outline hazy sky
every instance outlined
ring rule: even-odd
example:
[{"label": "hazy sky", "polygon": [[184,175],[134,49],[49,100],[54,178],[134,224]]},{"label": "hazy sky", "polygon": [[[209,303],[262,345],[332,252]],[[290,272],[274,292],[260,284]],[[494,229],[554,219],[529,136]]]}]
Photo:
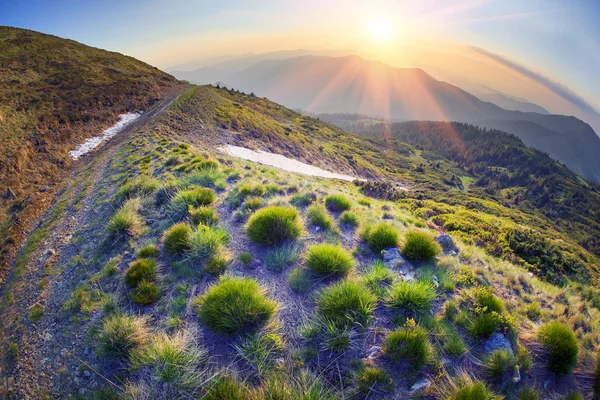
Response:
[{"label": "hazy sky", "polygon": [[[573,101],[579,106],[600,108],[600,0],[484,0],[358,1],[308,0],[296,1],[106,0],[102,1],[58,0],[54,1],[0,0],[0,24],[28,28],[69,38],[91,45],[128,54],[162,68],[183,64],[191,60],[220,56],[298,48],[346,50],[369,55],[397,66],[429,66],[463,76],[477,73],[476,69],[482,66],[481,79],[500,85],[506,80],[506,87],[494,87],[516,95],[525,95],[509,90],[511,86],[520,89],[517,81],[493,76],[485,67],[486,63],[534,81],[566,101]],[[479,62],[469,67],[461,64],[478,57]],[[542,96],[541,92],[530,96],[535,98]]]}]

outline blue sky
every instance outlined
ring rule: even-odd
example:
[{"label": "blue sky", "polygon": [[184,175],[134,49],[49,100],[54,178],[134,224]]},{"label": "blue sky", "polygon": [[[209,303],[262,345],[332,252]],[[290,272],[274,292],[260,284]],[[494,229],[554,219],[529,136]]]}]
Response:
[{"label": "blue sky", "polygon": [[398,42],[389,43],[386,51],[393,52],[394,47],[418,39],[439,40],[478,47],[502,56],[572,90],[597,108],[600,103],[600,80],[597,75],[600,68],[600,1],[588,0],[472,0],[450,1],[435,0],[411,1],[342,1],[326,0],[282,1],[120,0],[89,1],[60,0],[54,1],[0,0],[0,25],[23,27],[72,39],[94,46],[128,54],[163,68],[204,57],[299,48],[351,49],[355,46],[377,47],[368,42],[363,28],[373,15],[385,16],[396,29]]}]

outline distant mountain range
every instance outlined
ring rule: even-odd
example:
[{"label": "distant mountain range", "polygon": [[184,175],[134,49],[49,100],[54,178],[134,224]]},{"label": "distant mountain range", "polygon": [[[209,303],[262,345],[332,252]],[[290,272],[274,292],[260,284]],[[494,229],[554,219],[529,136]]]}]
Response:
[{"label": "distant mountain range", "polygon": [[[176,77],[195,83],[214,83],[218,81],[237,89],[263,96],[292,108],[322,113],[356,113],[394,120],[447,120],[474,123],[484,127],[504,130],[521,138],[526,145],[545,151],[553,158],[559,160],[585,179],[600,182],[600,139],[590,125],[574,117],[548,114],[542,107],[496,92],[484,93],[485,101],[458,87],[436,79],[421,69],[405,69],[395,68],[381,62],[366,60],[357,56],[336,57],[307,55],[293,58],[261,59],[255,56],[238,61],[232,60],[187,73],[172,71]],[[502,108],[499,104],[514,110]],[[524,112],[515,109],[532,110]]]}]

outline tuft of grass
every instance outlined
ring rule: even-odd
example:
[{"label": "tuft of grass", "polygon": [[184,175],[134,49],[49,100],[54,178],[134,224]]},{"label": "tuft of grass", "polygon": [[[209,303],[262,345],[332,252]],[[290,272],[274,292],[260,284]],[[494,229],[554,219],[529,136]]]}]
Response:
[{"label": "tuft of grass", "polygon": [[155,280],[157,275],[157,270],[156,266],[157,264],[155,259],[138,259],[130,264],[128,268],[125,273],[125,280],[126,284],[130,287],[137,287],[142,281],[146,281],[150,282]]},{"label": "tuft of grass", "polygon": [[211,204],[216,200],[216,196],[213,190],[206,188],[199,187],[191,189],[179,191],[171,200],[167,208],[167,213],[169,217],[175,220],[181,220],[188,214],[190,207],[206,206]]},{"label": "tuft of grass", "polygon": [[190,227],[185,223],[181,222],[173,225],[165,231],[162,237],[162,242],[166,249],[172,253],[178,254],[183,252],[189,248],[189,241],[192,231]]},{"label": "tuft of grass", "polygon": [[372,264],[371,264],[365,273],[361,278],[365,285],[375,294],[380,298],[384,298],[387,294],[394,277],[393,273],[387,268],[383,261],[377,260]]},{"label": "tuft of grass", "polygon": [[469,332],[474,339],[488,338],[494,334],[498,329],[500,325],[500,316],[496,313],[479,313],[470,323],[468,327]]},{"label": "tuft of grass", "polygon": [[197,297],[194,301],[195,310],[204,324],[210,329],[216,332],[227,334],[244,333],[257,328],[263,324],[274,314],[277,307],[276,302],[267,297],[265,291],[256,280],[248,278],[222,278],[219,284],[211,287],[201,297]]},{"label": "tuft of grass", "polygon": [[333,219],[328,213],[326,209],[323,205],[315,203],[308,207],[307,212],[307,217],[310,225],[319,227],[324,230],[330,229],[333,225]]},{"label": "tuft of grass", "polygon": [[498,297],[494,295],[491,289],[484,287],[473,288],[472,292],[476,307],[480,309],[483,312],[495,312],[501,315],[504,311],[504,306],[502,301]]},{"label": "tuft of grass", "polygon": [[36,304],[30,309],[29,313],[28,318],[33,323],[37,322],[43,317],[44,313],[44,309],[41,304]]},{"label": "tuft of grass", "polygon": [[271,371],[274,365],[274,357],[279,351],[283,349],[283,343],[278,335],[272,333],[258,332],[252,334],[235,347],[237,351],[252,367],[256,369],[258,376],[263,377],[267,372]]},{"label": "tuft of grass", "polygon": [[193,208],[189,210],[190,218],[193,224],[197,226],[201,224],[208,226],[213,226],[217,224],[219,220],[219,217],[214,209],[206,206],[201,206],[197,208]]},{"label": "tuft of grass", "polygon": [[288,283],[292,291],[296,293],[304,293],[308,291],[312,285],[312,281],[308,270],[298,267],[296,267],[289,272],[288,279]]},{"label": "tuft of grass", "polygon": [[159,247],[155,244],[148,244],[138,250],[136,254],[137,258],[157,258],[160,254]]},{"label": "tuft of grass", "polygon": [[298,193],[293,196],[290,200],[290,204],[297,207],[306,207],[312,203],[316,201],[317,197],[314,193]]},{"label": "tuft of grass", "polygon": [[262,207],[263,205],[263,200],[261,197],[249,196],[245,198],[243,206],[243,210],[248,211],[253,211],[258,209]]},{"label": "tuft of grass", "polygon": [[376,385],[379,385],[381,390],[385,392],[391,391],[393,387],[393,381],[387,372],[383,369],[369,366],[360,369],[356,376],[356,381],[357,391],[362,395],[367,395],[373,391]]},{"label": "tuft of grass", "polygon": [[341,353],[348,349],[351,345],[352,340],[351,338],[352,332],[351,327],[347,326],[328,320],[322,320],[320,323],[324,331],[323,346],[326,350],[336,353]]},{"label": "tuft of grass", "polygon": [[141,281],[137,286],[133,292],[131,293],[131,297],[134,302],[139,305],[148,305],[152,304],[157,301],[160,295],[160,291],[156,284],[152,282],[146,281]]},{"label": "tuft of grass", "polygon": [[399,235],[396,229],[386,223],[381,223],[373,227],[368,227],[363,231],[362,236],[372,251],[377,254],[380,254],[382,250],[389,248],[394,248],[398,246],[399,239]]},{"label": "tuft of grass", "polygon": [[229,240],[229,235],[225,229],[217,227],[212,227],[201,225],[192,232],[188,241],[189,246],[187,253],[190,258],[195,261],[205,261],[218,254],[221,252],[222,248]]},{"label": "tuft of grass", "polygon": [[496,396],[483,382],[469,382],[471,383],[466,383],[456,388],[449,398],[449,400],[500,400],[504,397]]},{"label": "tuft of grass", "polygon": [[139,233],[142,224],[140,218],[137,213],[140,205],[139,199],[130,199],[123,204],[110,218],[106,226],[106,231],[113,237],[117,238],[127,236],[134,236]]},{"label": "tuft of grass", "polygon": [[411,282],[403,281],[399,281],[391,287],[387,301],[388,306],[396,310],[400,311],[401,315],[407,318],[421,318],[431,312],[431,308],[436,296],[435,288],[429,282],[423,281]]},{"label": "tuft of grass", "polygon": [[512,374],[515,370],[516,366],[513,354],[509,350],[505,349],[500,349],[493,352],[485,361],[487,372],[490,377],[497,382],[501,382],[508,374]]},{"label": "tuft of grass", "polygon": [[523,387],[519,392],[516,398],[518,400],[539,400],[540,397],[538,392],[532,387]]},{"label": "tuft of grass", "polygon": [[276,272],[280,272],[289,266],[294,264],[298,257],[298,249],[294,244],[288,243],[277,247],[269,249],[265,257],[265,261],[267,269]]},{"label": "tuft of grass", "polygon": [[429,262],[434,260],[436,256],[440,253],[441,249],[439,245],[432,236],[424,232],[416,231],[409,231],[406,235],[404,244],[402,248],[402,254],[410,260]]},{"label": "tuft of grass", "polygon": [[238,382],[232,377],[228,375],[223,375],[216,378],[211,382],[209,382],[205,385],[208,389],[202,399],[205,400],[248,400],[248,392],[245,386]]},{"label": "tuft of grass", "polygon": [[594,373],[594,393],[596,396],[600,395],[600,352],[599,352],[596,358],[596,367]]},{"label": "tuft of grass", "polygon": [[225,271],[229,262],[228,258],[222,255],[217,254],[210,257],[208,261],[204,267],[204,271],[211,275],[216,276],[222,275]]},{"label": "tuft of grass", "polygon": [[252,256],[250,253],[244,252],[245,253],[240,253],[238,256],[238,260],[247,266],[248,265],[251,263],[253,257]]},{"label": "tuft of grass", "polygon": [[119,188],[114,197],[120,202],[126,199],[132,198],[138,196],[148,196],[154,194],[160,187],[160,182],[156,179],[146,175],[141,175],[128,181],[123,185]]},{"label": "tuft of grass", "polygon": [[343,326],[350,327],[354,325],[358,325],[362,327],[366,327],[376,306],[377,298],[362,283],[346,280],[327,287],[319,294],[317,301],[318,310],[319,314],[323,320],[332,322],[339,326]]},{"label": "tuft of grass", "polygon": [[208,187],[215,184],[217,182],[222,180],[225,176],[223,172],[219,169],[215,168],[201,168],[199,169],[195,169],[185,176],[181,181],[181,187],[188,187],[196,185],[204,187]]},{"label": "tuft of grass", "polygon": [[351,201],[345,196],[341,194],[333,194],[335,195],[330,195],[325,198],[325,204],[328,209],[334,212],[339,212],[346,211],[350,209],[352,205]]},{"label": "tuft of grass", "polygon": [[574,333],[569,327],[559,322],[555,321],[541,326],[538,331],[538,338],[548,355],[547,366],[550,371],[558,375],[565,375],[570,372],[577,362],[579,350],[578,343]]},{"label": "tuft of grass", "polygon": [[146,345],[151,336],[151,332],[147,325],[147,319],[143,317],[139,317],[127,315],[112,315],[105,318],[103,322],[103,326],[98,338],[98,349],[102,356],[109,357],[124,358],[130,356],[136,350],[141,348]]},{"label": "tuft of grass", "polygon": [[390,359],[395,362],[403,361],[409,364],[413,370],[420,370],[429,360],[431,355],[431,347],[429,343],[427,333],[423,328],[416,326],[408,326],[389,333],[384,340],[383,345],[383,353]]},{"label": "tuft of grass", "polygon": [[341,276],[346,276],[355,264],[355,262],[351,254],[339,246],[323,243],[325,244],[314,245],[309,247],[306,254],[306,265],[309,269],[320,277]]},{"label": "tuft of grass", "polygon": [[294,207],[275,206],[271,206],[259,210],[252,215],[248,221],[246,227],[247,234],[250,240],[258,244],[266,246],[274,246],[298,238],[303,230],[298,211]]},{"label": "tuft of grass", "polygon": [[351,227],[357,227],[359,224],[359,220],[357,215],[353,213],[348,211],[344,211],[340,216],[340,224]]}]

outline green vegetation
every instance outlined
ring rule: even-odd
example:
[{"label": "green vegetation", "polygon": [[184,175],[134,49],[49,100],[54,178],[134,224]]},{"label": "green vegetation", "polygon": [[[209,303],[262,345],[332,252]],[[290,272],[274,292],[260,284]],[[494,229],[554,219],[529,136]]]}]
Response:
[{"label": "green vegetation", "polygon": [[351,202],[346,196],[339,194],[333,194],[335,195],[330,195],[325,198],[325,204],[328,209],[334,212],[340,212],[349,210],[352,206]]},{"label": "green vegetation", "polygon": [[147,244],[141,248],[136,252],[136,256],[139,258],[156,258],[160,255],[160,251],[159,248],[156,244]]},{"label": "green vegetation", "polygon": [[298,267],[296,267],[289,272],[288,278],[288,282],[291,289],[293,291],[296,293],[304,293],[308,291],[312,285],[312,281],[308,270]]},{"label": "green vegetation", "polygon": [[250,218],[246,226],[246,231],[251,241],[266,246],[273,246],[278,245],[286,241],[295,239],[300,236],[303,229],[298,212],[295,208],[278,206],[272,206],[256,211]]},{"label": "green vegetation", "polygon": [[538,338],[547,354],[548,357],[547,364],[549,370],[558,375],[565,375],[570,372],[577,362],[579,352],[579,348],[577,340],[572,330],[563,324],[555,321],[541,326],[538,331]]},{"label": "green vegetation", "polygon": [[353,281],[345,280],[325,288],[319,295],[317,301],[319,314],[324,320],[333,322],[338,326],[349,327],[353,325],[358,325],[366,328],[376,304],[376,297],[366,287],[359,283]]},{"label": "green vegetation", "polygon": [[105,230],[112,236],[117,238],[122,237],[127,235],[134,236],[139,232],[142,223],[137,213],[139,206],[139,201],[136,199],[131,199],[124,203],[113,215],[109,220]]},{"label": "green vegetation", "polygon": [[390,286],[393,281],[394,275],[385,265],[380,259],[374,262],[362,276],[362,280],[369,289],[380,298],[384,298],[388,292]]},{"label": "green vegetation", "polygon": [[367,227],[362,233],[363,238],[374,253],[379,254],[383,249],[398,247],[399,235],[395,229],[386,223],[381,223],[373,227]]},{"label": "green vegetation", "polygon": [[138,196],[148,196],[153,194],[159,189],[160,185],[159,181],[157,179],[150,177],[146,175],[142,175],[128,181],[123,185],[119,189],[115,195],[115,198],[120,201]]},{"label": "green vegetation", "polygon": [[189,237],[187,255],[193,260],[199,262],[206,260],[221,253],[222,247],[229,241],[229,234],[223,228],[200,225],[197,229],[193,231]]},{"label": "green vegetation", "polygon": [[267,252],[265,258],[266,267],[270,270],[276,272],[280,272],[288,266],[292,265],[296,261],[298,257],[298,248],[293,244],[287,243],[278,247],[270,248]]},{"label": "green vegetation", "polygon": [[417,231],[409,231],[406,235],[404,244],[402,247],[402,253],[407,259],[411,260],[429,262],[434,260],[441,250],[438,244],[431,236],[426,233]]},{"label": "green vegetation", "polygon": [[132,298],[134,302],[140,305],[146,305],[153,304],[158,299],[160,295],[160,291],[154,282],[144,281],[140,281],[136,286],[134,290],[131,294],[131,298]]},{"label": "green vegetation", "polygon": [[208,389],[202,400],[247,400],[247,392],[246,388],[232,377],[230,376],[224,375],[215,379],[215,381],[207,383]]},{"label": "green vegetation", "polygon": [[387,335],[383,343],[383,351],[386,357],[395,362],[405,361],[412,369],[417,370],[421,369],[429,360],[431,355],[431,347],[428,340],[427,332],[423,329],[417,326],[408,326],[392,332]]},{"label": "green vegetation", "polygon": [[506,378],[509,374],[513,374],[516,366],[513,354],[508,350],[504,349],[500,349],[492,353],[486,360],[486,364],[490,377],[499,382]]},{"label": "green vegetation", "polygon": [[343,276],[347,275],[351,268],[354,266],[355,262],[351,254],[341,247],[325,243],[323,244],[310,246],[306,253],[306,266],[314,273],[321,277]]},{"label": "green vegetation", "polygon": [[179,191],[171,200],[167,209],[169,216],[176,221],[184,218],[188,214],[190,207],[206,206],[211,204],[216,200],[216,196],[213,190],[201,187],[197,187],[197,188]]},{"label": "green vegetation", "polygon": [[358,216],[354,213],[348,211],[344,211],[340,216],[340,223],[343,225],[351,227],[356,227],[359,225],[359,221]]},{"label": "green vegetation", "polygon": [[307,210],[307,217],[310,224],[314,226],[318,227],[324,230],[330,229],[333,225],[333,220],[329,214],[324,206],[320,204],[314,204],[309,206]]},{"label": "green vegetation", "polygon": [[427,282],[422,281],[412,282],[400,281],[391,287],[387,301],[388,306],[400,312],[405,318],[422,318],[431,312],[431,308],[436,296],[435,290],[433,286]]},{"label": "green vegetation", "polygon": [[110,357],[124,358],[132,354],[132,352],[145,346],[150,338],[150,331],[147,325],[147,321],[145,318],[126,315],[113,315],[104,319],[103,326],[98,339],[98,349],[103,356]]},{"label": "green vegetation", "polygon": [[125,273],[125,280],[126,284],[130,287],[136,287],[143,281],[148,281],[150,282],[155,280],[157,276],[156,261],[155,259],[138,259],[130,264],[128,268]]},{"label": "green vegetation", "polygon": [[185,223],[181,222],[173,225],[168,229],[164,233],[162,237],[162,241],[164,245],[167,250],[173,253],[181,253],[189,248],[189,242],[192,231],[190,227]]},{"label": "green vegetation", "polygon": [[449,400],[501,400],[503,397],[496,396],[484,383],[480,382],[474,382],[462,385],[454,391]]},{"label": "green vegetation", "polygon": [[316,201],[317,197],[314,193],[298,193],[293,196],[290,200],[290,204],[297,207],[306,207],[312,203]]},{"label": "green vegetation", "polygon": [[217,224],[219,220],[219,217],[214,209],[206,206],[203,206],[189,210],[191,220],[194,225],[198,225],[202,224],[208,226],[212,226]]},{"label": "green vegetation", "polygon": [[273,315],[277,307],[275,302],[267,297],[263,288],[255,280],[247,278],[224,278],[216,285],[208,289],[205,294],[195,299],[194,304],[197,313],[202,322],[210,329],[216,332],[227,334],[245,333],[262,325]]}]

